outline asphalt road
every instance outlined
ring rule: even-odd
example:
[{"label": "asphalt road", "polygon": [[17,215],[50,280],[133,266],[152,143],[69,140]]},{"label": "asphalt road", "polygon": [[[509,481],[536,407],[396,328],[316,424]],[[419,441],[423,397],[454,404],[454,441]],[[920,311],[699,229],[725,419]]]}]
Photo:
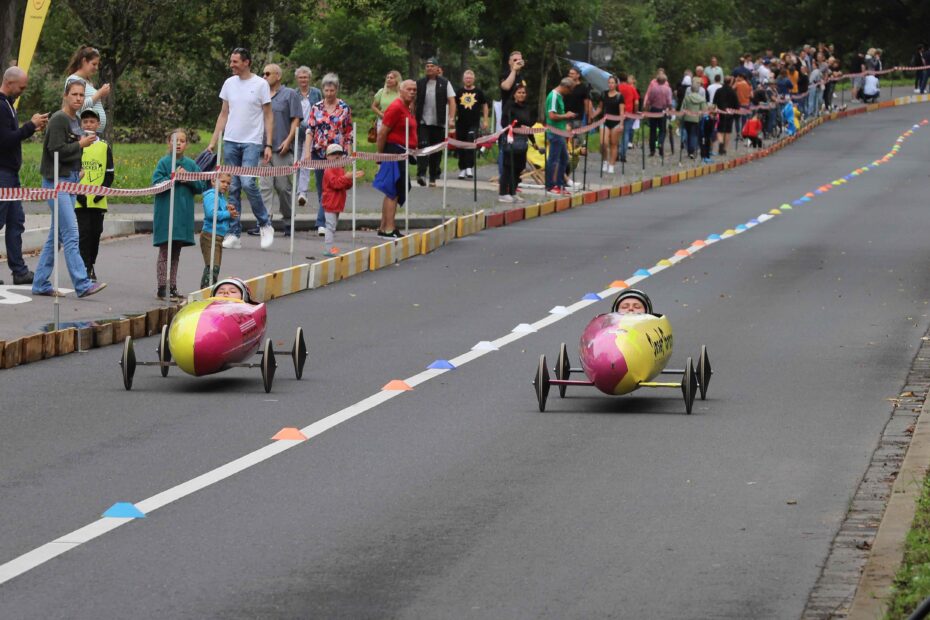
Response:
[{"label": "asphalt road", "polygon": [[[546,413],[538,412],[530,382],[540,352],[553,358],[562,340],[574,351],[586,321],[610,302],[598,303],[386,401],[285,452],[128,523],[0,585],[0,618],[158,617],[163,618],[798,618],[891,408],[886,399],[898,394],[928,320],[927,168],[930,128],[917,130],[893,160],[771,221],[710,247],[641,283],[675,327],[674,365],[707,343],[716,373],[705,401],[688,417],[676,391],[611,398],[576,388],[561,402],[554,389]],[[434,254],[323,289],[275,301],[270,307],[273,336],[284,342],[298,324],[307,330],[312,355],[303,382],[295,382],[283,358],[273,394],[265,396],[257,372],[234,370],[213,378],[161,377],[140,367],[133,392],[124,392],[112,347],[1,372],[0,564],[92,522],[114,502],[143,500],[258,449],[282,427],[303,427],[379,392],[386,382],[419,374],[432,360],[465,354],[477,342],[496,338],[674,253],[694,240],[729,229],[886,154],[900,133],[929,114],[926,106],[906,106],[832,123],[770,158],[735,170],[465,238]],[[137,346],[139,357],[154,355],[150,338]]]}]

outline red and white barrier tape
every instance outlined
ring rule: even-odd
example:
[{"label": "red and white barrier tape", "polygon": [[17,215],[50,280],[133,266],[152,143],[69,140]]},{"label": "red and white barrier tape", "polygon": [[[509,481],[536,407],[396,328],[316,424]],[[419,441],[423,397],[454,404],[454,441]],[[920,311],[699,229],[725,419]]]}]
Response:
[{"label": "red and white barrier tape", "polygon": [[[123,189],[89,185],[70,182],[59,183],[57,191],[71,194],[120,197],[135,197],[158,194],[169,189],[174,182],[211,180],[220,174],[260,177],[289,176],[297,169],[324,169],[349,166],[353,160],[371,161],[376,162],[403,161],[409,157],[427,156],[450,146],[460,149],[476,149],[495,143],[509,127],[470,142],[449,138],[437,144],[399,154],[387,153],[356,152],[352,155],[332,160],[302,160],[291,166],[257,166],[253,167],[231,166],[218,166],[213,172],[198,172],[180,171],[175,173],[170,180],[145,188]],[[564,130],[552,127],[512,127],[513,134],[532,135],[548,132],[568,138],[589,132],[602,126],[606,121],[643,120],[652,118],[732,115],[747,116],[758,110],[772,110],[791,100],[798,100],[808,97],[807,93],[776,97],[774,102],[733,109],[711,109],[698,113],[679,111],[624,113],[620,115],[604,115],[596,121],[585,126]],[[0,188],[0,201],[38,201],[54,199],[57,190],[40,188]],[[917,66],[899,66],[879,71],[868,71],[852,74],[843,74],[824,80],[823,84],[870,75],[883,75],[897,71],[930,70],[930,65]]]},{"label": "red and white barrier tape", "polygon": [[82,195],[133,197],[151,195],[160,193],[169,189],[174,181],[168,180],[147,188],[127,189],[123,189],[99,186],[70,182],[60,182],[57,187],[58,191],[64,193]]},{"label": "red and white barrier tape", "polygon": [[35,201],[50,200],[54,199],[55,193],[54,189],[32,188],[21,188],[0,188],[0,200],[5,201]]}]

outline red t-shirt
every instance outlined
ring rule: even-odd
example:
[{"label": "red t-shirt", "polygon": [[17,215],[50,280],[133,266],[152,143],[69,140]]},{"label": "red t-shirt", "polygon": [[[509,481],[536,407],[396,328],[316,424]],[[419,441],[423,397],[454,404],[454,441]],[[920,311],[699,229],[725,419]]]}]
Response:
[{"label": "red t-shirt", "polygon": [[757,118],[753,117],[745,123],[743,130],[743,136],[747,138],[754,138],[758,136],[762,128],[762,122]]},{"label": "red t-shirt", "polygon": [[639,100],[639,94],[635,87],[628,83],[621,83],[618,88],[623,97],[624,109],[626,113],[633,113],[635,110],[635,105]]},{"label": "red t-shirt", "polygon": [[415,117],[400,97],[397,97],[386,109],[381,123],[391,128],[387,136],[386,143],[404,146],[405,134],[405,118],[409,120],[409,141],[406,146],[409,148],[416,148],[418,144],[417,135],[417,126]]}]

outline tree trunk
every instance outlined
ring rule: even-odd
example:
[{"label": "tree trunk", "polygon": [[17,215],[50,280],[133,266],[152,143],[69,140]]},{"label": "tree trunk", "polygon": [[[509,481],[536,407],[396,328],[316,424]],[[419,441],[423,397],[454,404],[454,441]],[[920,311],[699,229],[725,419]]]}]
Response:
[{"label": "tree trunk", "polygon": [[0,73],[10,66],[15,54],[13,47],[15,35],[17,10],[17,3],[12,0],[0,0]]},{"label": "tree trunk", "polygon": [[546,97],[548,93],[547,88],[547,76],[551,62],[549,58],[549,46],[545,45],[543,51],[541,61],[541,72],[539,78],[539,88],[538,109],[537,118],[544,124],[548,125],[548,119],[545,113],[545,109]]}]

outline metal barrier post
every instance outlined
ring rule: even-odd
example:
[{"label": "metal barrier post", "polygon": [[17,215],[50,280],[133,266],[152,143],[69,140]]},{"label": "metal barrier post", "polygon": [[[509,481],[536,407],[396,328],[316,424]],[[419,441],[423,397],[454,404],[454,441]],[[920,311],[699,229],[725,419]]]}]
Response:
[{"label": "metal barrier post", "polygon": [[445,140],[443,152],[443,182],[442,205],[443,212],[446,208],[447,194],[448,168],[448,153],[449,147],[448,143],[449,135],[449,120],[447,117],[445,125]]},{"label": "metal barrier post", "polygon": [[290,212],[291,212],[290,221],[290,245],[289,249],[290,257],[290,266],[293,267],[294,263],[294,259],[297,206],[297,187],[299,180],[299,169],[297,165],[299,161],[299,156],[300,132],[299,129],[295,132],[295,138],[293,146],[293,171]]},{"label": "metal barrier post", "polygon": [[[409,212],[410,198],[409,175],[409,161],[410,159],[409,154],[405,158],[405,193],[406,197],[405,204],[405,235],[409,233]],[[409,117],[405,119],[405,149],[409,151]],[[396,228],[396,221],[395,223],[395,230]]]},{"label": "metal barrier post", "polygon": [[353,177],[352,194],[352,234],[353,250],[356,249],[356,212],[357,178],[356,180],[357,162],[354,152],[357,144],[357,123],[353,122],[353,149],[352,172]]},{"label": "metal barrier post", "polygon": [[58,189],[59,179],[59,151],[54,151],[54,184],[55,188],[54,207],[54,224],[53,228],[54,244],[53,267],[53,295],[54,299],[53,312],[55,331],[60,330],[60,312],[59,289],[59,261],[58,257],[59,249],[59,193]]},{"label": "metal barrier post", "polygon": [[[210,269],[208,279],[211,290],[215,282],[214,278],[216,239],[216,232],[218,215],[219,197],[219,183],[218,185],[219,173],[214,178],[214,199],[213,220],[211,240],[210,263],[209,265]],[[223,140],[221,138],[218,144],[216,168],[221,165],[222,159]]]},{"label": "metal barrier post", "polygon": [[[172,182],[169,192],[169,214],[168,223],[167,262],[166,288],[168,289],[165,298],[166,303],[170,302],[170,290],[172,258],[174,208],[175,182]],[[173,132],[171,139],[172,152],[171,175],[175,174],[177,163],[177,132]]]}]

